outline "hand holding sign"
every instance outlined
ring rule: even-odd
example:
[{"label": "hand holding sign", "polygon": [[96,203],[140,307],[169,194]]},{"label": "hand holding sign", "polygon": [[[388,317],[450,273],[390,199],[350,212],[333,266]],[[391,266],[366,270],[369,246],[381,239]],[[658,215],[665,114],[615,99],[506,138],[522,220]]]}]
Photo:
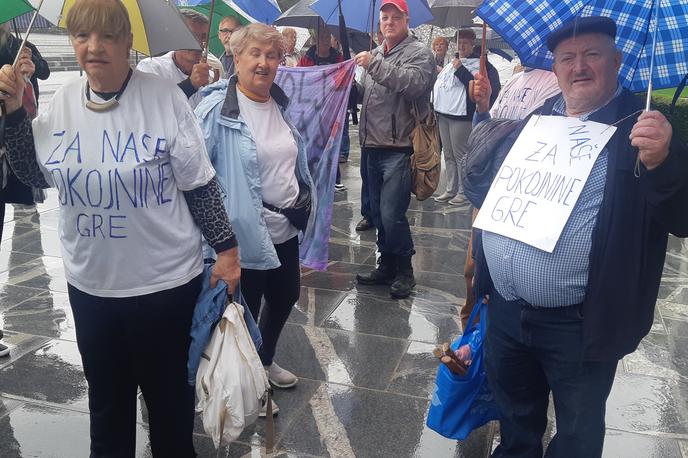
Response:
[{"label": "hand holding sign", "polygon": [[595,162],[617,128],[590,121],[583,122],[578,119],[558,116],[533,116],[526,125],[501,166],[491,186],[474,226],[481,229],[506,236],[551,253],[554,249],[563,229],[571,214]]},{"label": "hand holding sign", "polygon": [[657,111],[646,111],[641,114],[637,122],[633,127],[630,134],[631,144],[639,149],[640,159],[647,169],[651,170],[662,164],[668,155],[670,142],[672,137],[672,127],[663,114]]}]

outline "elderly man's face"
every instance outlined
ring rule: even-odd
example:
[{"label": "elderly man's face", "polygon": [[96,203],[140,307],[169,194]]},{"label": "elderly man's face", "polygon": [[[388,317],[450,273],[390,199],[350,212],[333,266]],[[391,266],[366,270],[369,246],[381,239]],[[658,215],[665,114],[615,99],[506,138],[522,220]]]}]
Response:
[{"label": "elderly man's face", "polygon": [[[201,56],[201,51],[193,50],[177,50],[175,56],[176,64],[181,71],[187,75],[191,74],[193,66],[194,65],[200,62]],[[207,39],[208,25],[203,23],[192,21],[187,21],[187,25],[196,38],[201,43],[206,43]]]},{"label": "elderly man's face", "polygon": [[224,48],[227,55],[231,54],[229,43],[232,35],[237,29],[241,27],[240,23],[236,19],[232,17],[224,18],[219,25],[218,33],[218,37],[223,45]]},{"label": "elderly man's face", "polygon": [[248,42],[246,46],[242,52],[234,57],[239,84],[252,92],[262,95],[267,95],[274,81],[281,58],[280,51],[270,42],[264,42],[252,40]]},{"label": "elderly man's face", "polygon": [[616,90],[618,73],[621,63],[621,54],[615,47],[613,40],[607,35],[595,33],[589,33],[564,40],[555,48],[553,70],[556,75],[569,111],[576,113],[584,113],[597,108],[610,99]]},{"label": "elderly man's face", "polygon": [[388,4],[383,7],[380,12],[380,28],[385,40],[393,43],[397,43],[404,39],[408,34],[409,17],[407,16],[394,6]]}]

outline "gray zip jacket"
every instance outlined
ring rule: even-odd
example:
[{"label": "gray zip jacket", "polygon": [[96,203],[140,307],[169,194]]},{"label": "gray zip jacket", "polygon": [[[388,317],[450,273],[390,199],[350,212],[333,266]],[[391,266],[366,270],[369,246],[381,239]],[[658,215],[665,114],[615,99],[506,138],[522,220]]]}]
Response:
[{"label": "gray zip jacket", "polygon": [[396,148],[412,146],[411,134],[415,126],[415,119],[411,108],[415,101],[423,118],[429,108],[429,96],[436,78],[436,73],[434,57],[432,51],[410,34],[406,38],[385,55],[383,45],[372,51],[373,57],[359,87],[363,95],[361,120],[359,126],[359,135],[361,146],[371,148]]}]

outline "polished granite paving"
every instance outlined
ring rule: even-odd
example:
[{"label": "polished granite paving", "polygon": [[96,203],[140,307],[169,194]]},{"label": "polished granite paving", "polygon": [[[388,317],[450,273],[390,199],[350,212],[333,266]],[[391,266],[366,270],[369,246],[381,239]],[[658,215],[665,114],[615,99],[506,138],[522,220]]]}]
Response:
[{"label": "polished granite paving", "polygon": [[[424,426],[437,364],[430,353],[434,344],[450,340],[461,333],[457,307],[466,295],[462,272],[470,224],[470,209],[413,200],[409,212],[417,253],[413,260],[418,282],[414,295],[404,300],[391,300],[385,287],[357,286],[354,274],[372,267],[375,261],[374,232],[356,233],[354,228],[360,216],[357,147],[341,171],[348,190],[336,193],[330,250],[330,264],[326,272],[304,271],[300,298],[284,330],[275,361],[298,375],[301,382],[293,389],[276,391],[275,398],[281,409],[276,419],[277,456],[386,457],[486,457],[498,441],[498,430],[493,423],[477,430],[465,441],[459,443],[441,437]],[[11,348],[11,357],[0,358],[0,457],[88,457],[88,424],[87,385],[84,379],[63,273],[57,232],[58,212],[55,192],[51,192],[47,201],[34,208],[8,206],[0,254],[0,327],[5,330],[5,341]],[[688,242],[671,238],[653,329],[636,352],[622,360],[608,405],[605,457],[688,457]],[[219,456],[261,456],[265,426],[262,419],[244,432],[237,442],[220,450]],[[141,400],[137,431],[137,457],[151,456],[147,435],[147,412]],[[197,421],[195,440],[200,457],[217,456],[211,442]],[[555,429],[553,416],[548,435]]]}]

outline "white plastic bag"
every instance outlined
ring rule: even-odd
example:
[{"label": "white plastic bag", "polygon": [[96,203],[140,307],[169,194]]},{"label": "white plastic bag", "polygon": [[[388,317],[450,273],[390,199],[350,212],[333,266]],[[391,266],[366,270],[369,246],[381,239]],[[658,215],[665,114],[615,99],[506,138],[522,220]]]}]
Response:
[{"label": "white plastic bag", "polygon": [[205,432],[211,436],[216,449],[237,439],[245,427],[256,421],[269,386],[267,377],[243,318],[243,306],[235,302],[229,302],[220,321],[215,328],[205,352],[203,353],[196,378],[196,411],[202,414],[202,419]]}]

